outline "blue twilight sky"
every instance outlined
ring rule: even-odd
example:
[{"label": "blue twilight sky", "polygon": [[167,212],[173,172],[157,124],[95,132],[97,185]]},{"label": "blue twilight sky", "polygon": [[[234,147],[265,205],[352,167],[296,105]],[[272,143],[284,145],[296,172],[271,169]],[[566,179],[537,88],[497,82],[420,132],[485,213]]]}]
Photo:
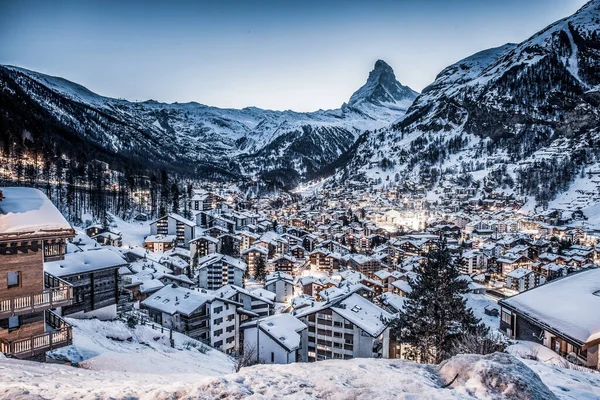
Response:
[{"label": "blue twilight sky", "polygon": [[166,102],[195,101],[210,105],[239,108],[252,105],[264,108],[306,111],[339,107],[364,82],[375,61],[380,58],[392,66],[399,81],[419,91],[429,84],[444,67],[478,51],[510,42],[519,42],[556,20],[568,16],[585,4],[586,0],[383,0],[361,1],[356,0],[204,1],[171,1],[0,0],[0,64],[16,65],[75,81],[102,95],[137,100],[153,99]]}]

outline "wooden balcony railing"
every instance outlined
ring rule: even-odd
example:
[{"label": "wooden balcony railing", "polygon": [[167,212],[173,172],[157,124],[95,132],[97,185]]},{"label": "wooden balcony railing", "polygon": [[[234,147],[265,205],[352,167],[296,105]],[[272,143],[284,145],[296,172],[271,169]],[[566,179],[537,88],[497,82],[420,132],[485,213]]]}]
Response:
[{"label": "wooden balcony railing", "polygon": [[21,359],[34,357],[54,349],[64,347],[72,344],[72,327],[56,314],[50,311],[45,311],[46,322],[50,329],[46,332],[39,334],[33,335],[29,337],[17,339],[9,341],[0,337],[0,352],[6,355]]},{"label": "wooden balcony railing", "polygon": [[67,282],[61,279],[45,273],[45,282],[47,289],[41,291],[0,298],[0,319],[42,311],[72,304],[73,293],[72,286]]}]

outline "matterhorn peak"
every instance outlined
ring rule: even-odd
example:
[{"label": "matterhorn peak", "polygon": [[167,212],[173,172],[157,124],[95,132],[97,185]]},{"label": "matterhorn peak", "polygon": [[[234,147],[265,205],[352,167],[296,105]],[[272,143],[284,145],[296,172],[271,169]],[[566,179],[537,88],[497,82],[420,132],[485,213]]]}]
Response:
[{"label": "matterhorn peak", "polygon": [[352,95],[349,101],[349,106],[355,106],[365,102],[377,105],[382,105],[385,103],[393,103],[404,102],[407,100],[412,101],[417,97],[418,93],[397,81],[392,67],[384,61],[380,59],[375,62],[373,70],[369,74],[366,84],[363,86]]}]

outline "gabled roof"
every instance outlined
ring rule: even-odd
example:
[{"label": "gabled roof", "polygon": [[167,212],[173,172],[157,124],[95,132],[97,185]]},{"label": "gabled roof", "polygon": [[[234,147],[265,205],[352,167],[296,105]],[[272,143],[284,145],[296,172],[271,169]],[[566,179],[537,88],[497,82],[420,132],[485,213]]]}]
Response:
[{"label": "gabled roof", "polygon": [[242,328],[245,328],[258,325],[259,329],[266,333],[289,352],[293,351],[299,348],[301,344],[301,337],[300,333],[308,327],[305,324],[293,315],[288,313],[283,313],[267,317],[242,325]]},{"label": "gabled roof", "polygon": [[598,312],[600,308],[600,268],[594,268],[557,279],[532,289],[499,301],[500,305],[508,307],[533,320],[575,340],[581,344],[587,343],[600,338],[600,319]]},{"label": "gabled roof", "polygon": [[0,234],[26,232],[44,233],[47,234],[51,231],[67,231],[74,233],[73,229],[60,212],[46,196],[41,191],[32,188],[16,187],[1,188],[4,198],[0,203]]},{"label": "gabled roof", "polygon": [[142,305],[171,315],[178,313],[188,316],[193,314],[197,310],[205,304],[217,300],[224,301],[224,299],[217,299],[216,296],[200,291],[182,288],[174,284],[166,286],[142,302]]},{"label": "gabled roof", "polygon": [[386,321],[390,321],[393,317],[391,314],[377,306],[358,294],[353,294],[330,308],[335,312],[361,329],[373,337],[378,336],[388,328]]},{"label": "gabled roof", "polygon": [[222,262],[237,268],[244,270],[247,268],[247,264],[241,260],[236,258],[218,253],[213,253],[198,259],[198,269],[205,268],[217,262]]},{"label": "gabled roof", "polygon": [[112,268],[117,268],[129,264],[123,258],[111,250],[106,248],[99,249],[67,254],[65,254],[64,260],[53,261],[44,263],[44,271],[52,275],[59,277],[90,272],[95,271]]}]

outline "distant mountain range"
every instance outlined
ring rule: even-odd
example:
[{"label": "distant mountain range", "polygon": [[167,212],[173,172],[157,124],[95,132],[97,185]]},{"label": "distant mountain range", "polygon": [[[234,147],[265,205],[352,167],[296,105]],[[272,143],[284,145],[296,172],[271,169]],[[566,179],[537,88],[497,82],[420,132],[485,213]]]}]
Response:
[{"label": "distant mountain range", "polygon": [[[388,126],[402,117],[418,93],[398,82],[391,67],[380,59],[370,74],[366,84],[354,93],[347,104],[338,109],[305,113],[290,111],[273,111],[250,107],[242,109],[222,109],[195,103],[167,104],[154,101],[134,102],[100,96],[73,82],[12,66],[0,66],[0,104],[4,104],[3,111],[4,125],[14,130],[13,134],[18,140],[59,141],[65,146],[80,146],[91,144],[109,154],[111,159],[128,158],[149,166],[162,166],[202,178],[231,178],[257,176],[267,173],[279,177],[286,184],[312,178],[350,149],[360,135],[366,131]],[[37,119],[51,120],[55,132],[51,135],[41,135],[31,121]]]}]

